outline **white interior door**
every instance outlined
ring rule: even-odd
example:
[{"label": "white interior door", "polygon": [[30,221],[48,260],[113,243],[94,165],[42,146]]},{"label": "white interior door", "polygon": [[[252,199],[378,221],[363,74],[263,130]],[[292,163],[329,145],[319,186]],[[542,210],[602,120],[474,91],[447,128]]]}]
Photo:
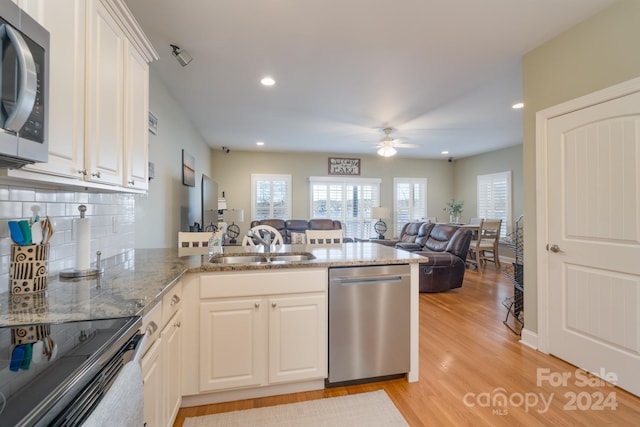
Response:
[{"label": "white interior door", "polygon": [[618,386],[640,396],[640,91],[550,119],[547,123],[548,251],[548,311],[548,352],[600,376],[615,374]]}]

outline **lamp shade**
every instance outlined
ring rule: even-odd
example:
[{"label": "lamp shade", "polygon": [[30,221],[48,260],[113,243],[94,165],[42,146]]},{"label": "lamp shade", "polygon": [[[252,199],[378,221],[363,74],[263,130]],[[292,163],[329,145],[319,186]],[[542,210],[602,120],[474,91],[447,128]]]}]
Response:
[{"label": "lamp shade", "polygon": [[227,203],[225,198],[223,196],[222,198],[218,198],[218,210],[226,210],[227,208]]},{"label": "lamp shade", "polygon": [[371,217],[374,218],[382,219],[384,218],[388,219],[390,215],[390,211],[389,208],[381,207],[373,207],[371,210]]},{"label": "lamp shade", "polygon": [[244,210],[242,209],[230,209],[225,212],[225,220],[228,222],[235,223],[240,222],[244,222]]}]

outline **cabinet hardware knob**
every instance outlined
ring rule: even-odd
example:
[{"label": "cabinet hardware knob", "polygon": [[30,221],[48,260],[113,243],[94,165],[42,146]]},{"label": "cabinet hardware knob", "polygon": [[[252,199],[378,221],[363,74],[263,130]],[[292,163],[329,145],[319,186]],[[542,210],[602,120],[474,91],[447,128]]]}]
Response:
[{"label": "cabinet hardware knob", "polygon": [[254,304],[255,308],[259,308],[260,306],[260,304],[258,303],[256,303]]},{"label": "cabinet hardware knob", "polygon": [[181,321],[180,323],[179,321],[175,323],[174,326],[178,328],[181,327]]},{"label": "cabinet hardware knob", "polygon": [[101,175],[100,171],[90,174],[94,177],[99,178],[101,177]]},{"label": "cabinet hardware knob", "polygon": [[171,303],[170,303],[172,306],[180,302],[180,297],[178,295],[174,295],[171,300]]},{"label": "cabinet hardware knob", "polygon": [[155,321],[151,321],[148,325],[146,331],[149,335],[153,335],[156,331],[158,327]]},{"label": "cabinet hardware knob", "polygon": [[131,181],[127,181],[127,183],[133,186],[135,185],[135,181],[133,180],[129,180]]},{"label": "cabinet hardware knob", "polygon": [[272,307],[274,308],[278,306],[277,305],[274,301],[274,303],[272,303]]},{"label": "cabinet hardware knob", "polygon": [[87,169],[81,169],[83,170],[78,170],[77,173],[82,175],[85,176],[89,173],[88,172]]}]

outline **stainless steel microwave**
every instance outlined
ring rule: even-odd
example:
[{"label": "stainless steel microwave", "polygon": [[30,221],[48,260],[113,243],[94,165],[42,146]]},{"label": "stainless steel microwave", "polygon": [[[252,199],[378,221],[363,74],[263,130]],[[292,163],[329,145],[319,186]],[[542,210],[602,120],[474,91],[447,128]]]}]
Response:
[{"label": "stainless steel microwave", "polygon": [[18,168],[30,163],[48,161],[48,130],[47,113],[48,107],[49,33],[40,25],[11,1],[1,1],[0,6],[0,42],[1,46],[0,87],[0,167]]}]

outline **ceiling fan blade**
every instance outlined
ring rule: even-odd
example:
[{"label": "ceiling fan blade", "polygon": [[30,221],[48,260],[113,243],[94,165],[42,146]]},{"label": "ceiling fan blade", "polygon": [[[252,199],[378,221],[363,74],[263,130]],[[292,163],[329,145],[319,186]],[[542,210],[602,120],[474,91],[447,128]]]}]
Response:
[{"label": "ceiling fan blade", "polygon": [[397,143],[392,145],[397,148],[420,148],[423,146],[420,144],[413,144],[401,143]]}]

